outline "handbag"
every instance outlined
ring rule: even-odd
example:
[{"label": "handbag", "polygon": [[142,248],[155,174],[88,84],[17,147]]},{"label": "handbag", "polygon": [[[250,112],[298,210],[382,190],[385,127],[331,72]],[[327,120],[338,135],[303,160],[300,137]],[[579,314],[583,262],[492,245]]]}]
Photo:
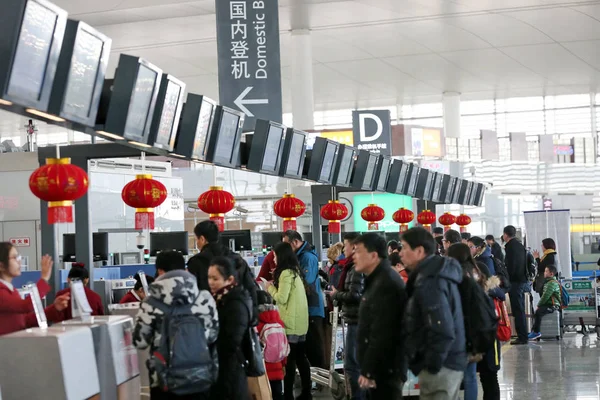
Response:
[{"label": "handbag", "polygon": [[260,341],[255,328],[249,327],[243,341],[243,351],[245,358],[245,371],[247,377],[258,377],[262,376],[266,373]]},{"label": "handbag", "polygon": [[497,338],[502,342],[506,342],[510,340],[511,336],[511,328],[510,321],[507,310],[505,302],[495,298],[494,301],[496,312],[499,318],[497,332]]}]

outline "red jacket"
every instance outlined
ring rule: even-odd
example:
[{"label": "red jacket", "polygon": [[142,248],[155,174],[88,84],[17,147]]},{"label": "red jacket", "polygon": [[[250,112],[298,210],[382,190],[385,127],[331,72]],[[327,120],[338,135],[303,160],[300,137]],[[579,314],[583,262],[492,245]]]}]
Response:
[{"label": "red jacket", "polygon": [[[279,323],[283,327],[285,326],[283,322],[280,317],[279,311],[275,309],[273,310],[262,311],[259,315],[258,333],[259,337],[262,331],[265,324],[274,323]],[[276,381],[284,379],[284,366],[286,363],[286,358],[282,362],[276,363],[269,363],[265,362],[268,379]]]},{"label": "red jacket", "polygon": [[274,251],[270,251],[264,259],[261,268],[257,277],[257,281],[260,281],[260,278],[263,278],[268,281],[274,281],[274,276],[273,274],[276,268],[276,265],[274,261],[275,255]]},{"label": "red jacket", "polygon": [[[90,306],[92,309],[92,313],[91,315],[95,316],[100,315],[104,315],[104,308],[100,296],[96,293],[87,287],[84,287],[85,292]],[[69,303],[68,307],[62,311],[61,321],[73,319],[72,313],[71,304]],[[56,295],[57,297],[64,294],[72,292],[69,287],[60,291]]]},{"label": "red jacket", "polygon": [[137,298],[135,296],[131,290],[119,301],[119,304],[132,303],[136,302],[140,302],[141,301]]},{"label": "red jacket", "polygon": [[[0,335],[8,334],[25,329],[38,326],[37,320],[33,308],[33,304],[30,298],[25,299],[21,299],[20,295],[16,289],[11,291],[5,284],[0,283]],[[45,309],[46,317],[49,321],[55,322],[60,321],[60,313],[51,305]],[[45,280],[41,279],[37,283],[38,289],[41,299],[50,291],[50,287]]]}]

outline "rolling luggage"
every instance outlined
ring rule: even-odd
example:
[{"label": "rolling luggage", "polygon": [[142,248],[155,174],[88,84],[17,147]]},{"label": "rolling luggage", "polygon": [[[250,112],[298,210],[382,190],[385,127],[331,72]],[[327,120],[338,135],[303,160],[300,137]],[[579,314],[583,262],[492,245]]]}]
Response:
[{"label": "rolling luggage", "polygon": [[560,340],[562,337],[562,333],[561,314],[560,310],[555,310],[553,313],[545,315],[542,319],[541,325],[540,327],[541,339],[553,339]]}]

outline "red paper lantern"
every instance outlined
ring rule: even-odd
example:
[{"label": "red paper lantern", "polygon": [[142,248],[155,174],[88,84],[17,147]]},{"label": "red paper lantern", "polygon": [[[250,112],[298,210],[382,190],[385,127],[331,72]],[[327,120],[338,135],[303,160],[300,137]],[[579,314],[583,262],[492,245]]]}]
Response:
[{"label": "red paper lantern", "polygon": [[339,234],[341,231],[341,220],[345,219],[348,215],[348,210],[346,206],[342,204],[337,200],[329,200],[328,203],[321,208],[321,217],[329,221],[328,228],[328,232],[332,234]]},{"label": "red paper lantern", "polygon": [[417,219],[417,220],[426,230],[431,231],[431,224],[435,223],[436,219],[436,215],[432,212],[429,210],[425,210],[418,214]]},{"label": "red paper lantern", "polygon": [[166,199],[168,194],[165,186],[159,181],[153,179],[151,174],[140,174],[132,181],[126,184],[122,190],[122,199],[124,203],[131,207],[136,209],[135,218],[135,229],[154,229],[155,225],[154,213],[154,209],[162,204]]},{"label": "red paper lantern", "polygon": [[400,224],[400,228],[399,231],[401,232],[405,232],[408,228],[408,223],[410,223],[414,218],[414,214],[412,211],[405,208],[401,208],[395,212],[392,217],[395,222]]},{"label": "red paper lantern", "polygon": [[370,204],[361,211],[361,218],[366,221],[367,221],[368,225],[368,230],[379,230],[378,222],[382,220],[385,216],[385,211],[380,207],[375,204]]},{"label": "red paper lantern", "polygon": [[449,230],[451,225],[453,225],[456,221],[456,217],[447,211],[446,213],[439,217],[438,222],[442,225],[444,226],[444,232],[448,231]]},{"label": "red paper lantern", "polygon": [[472,221],[470,217],[464,214],[462,214],[457,217],[456,223],[460,226],[460,232],[463,233],[463,232],[467,232],[467,230],[466,226],[468,226]]},{"label": "red paper lantern", "polygon": [[284,194],[282,198],[275,202],[273,207],[275,214],[283,219],[283,231],[292,230],[297,230],[296,218],[300,217],[306,211],[306,206],[304,202],[297,198],[292,194]]},{"label": "red paper lantern", "polygon": [[35,196],[44,201],[48,202],[48,224],[73,222],[73,214],[72,205],[73,201],[83,196],[87,192],[89,183],[88,176],[84,170],[77,166],[70,164],[70,158],[48,158],[45,165],[35,170],[31,175],[29,179],[29,185],[30,189]]},{"label": "red paper lantern", "polygon": [[233,209],[235,205],[235,201],[234,197],[231,193],[224,191],[222,187],[218,186],[211,186],[207,192],[202,193],[199,197],[197,202],[199,209],[209,214],[210,219],[218,225],[219,231],[224,231],[224,214],[225,214]]}]

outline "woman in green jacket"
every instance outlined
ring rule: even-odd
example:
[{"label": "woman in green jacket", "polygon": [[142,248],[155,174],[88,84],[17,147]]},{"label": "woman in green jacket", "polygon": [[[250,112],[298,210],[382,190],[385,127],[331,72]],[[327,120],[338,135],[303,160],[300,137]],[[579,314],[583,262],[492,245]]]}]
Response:
[{"label": "woman in green jacket", "polygon": [[298,368],[302,383],[302,393],[299,399],[311,399],[311,385],[310,365],[306,355],[306,336],[309,324],[308,303],[302,274],[296,254],[289,243],[280,243],[274,247],[276,269],[274,273],[274,283],[268,284],[267,289],[277,304],[281,318],[285,325],[286,333],[290,347],[290,353],[287,359],[286,372],[284,383],[284,395],[286,400],[294,400],[293,390],[296,368]]}]

